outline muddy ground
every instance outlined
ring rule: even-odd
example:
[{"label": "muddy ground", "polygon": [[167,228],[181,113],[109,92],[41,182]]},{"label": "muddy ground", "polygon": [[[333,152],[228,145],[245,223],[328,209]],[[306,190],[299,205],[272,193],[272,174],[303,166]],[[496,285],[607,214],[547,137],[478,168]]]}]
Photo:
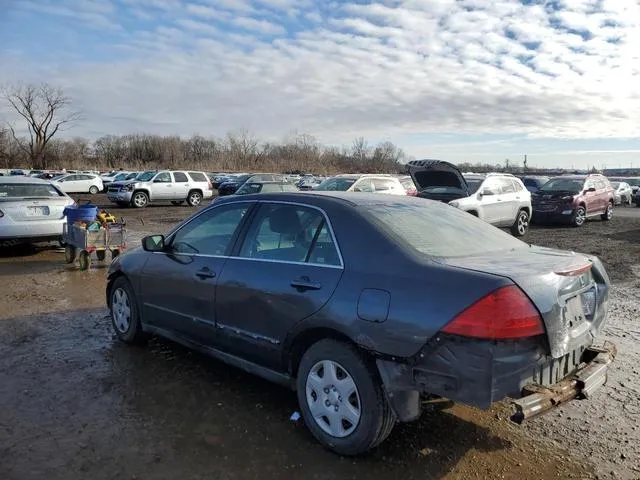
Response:
[{"label": "muddy ground", "polygon": [[[485,413],[468,407],[446,405],[428,410],[418,422],[398,426],[388,441],[369,455],[356,459],[340,458],[319,447],[301,423],[288,420],[296,408],[295,394],[163,340],[154,339],[145,349],[118,344],[112,333],[104,304],[105,266],[97,263],[86,273],[65,264],[61,250],[54,247],[22,248],[0,253],[0,479],[227,479],[274,478],[345,479],[350,478],[455,479],[640,478],[640,328],[637,323],[640,305],[640,208],[618,209],[612,222],[591,221],[582,229],[533,227],[526,240],[532,243],[598,254],[603,259],[614,282],[611,310],[606,336],[618,344],[619,353],[607,385],[590,400],[572,402],[519,427],[509,422],[505,404]],[[145,233],[163,232],[193,211],[190,207],[152,206],[142,210],[112,209],[113,214],[127,218],[133,244]]]}]

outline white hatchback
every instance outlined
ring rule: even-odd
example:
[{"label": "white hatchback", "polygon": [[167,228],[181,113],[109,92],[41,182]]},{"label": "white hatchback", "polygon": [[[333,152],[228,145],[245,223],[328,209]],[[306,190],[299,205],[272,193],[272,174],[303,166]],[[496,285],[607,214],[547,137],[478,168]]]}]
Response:
[{"label": "white hatchback", "polygon": [[97,194],[104,189],[102,180],[98,175],[90,174],[67,174],[56,178],[51,182],[59,189],[66,193],[84,193]]}]

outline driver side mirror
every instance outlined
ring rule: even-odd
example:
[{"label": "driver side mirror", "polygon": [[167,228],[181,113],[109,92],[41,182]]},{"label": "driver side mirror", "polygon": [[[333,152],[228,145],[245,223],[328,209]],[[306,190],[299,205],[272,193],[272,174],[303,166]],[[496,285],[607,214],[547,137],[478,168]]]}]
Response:
[{"label": "driver side mirror", "polygon": [[495,195],[495,193],[492,189],[488,188],[485,188],[479,192],[479,195],[480,197],[488,195]]},{"label": "driver side mirror", "polygon": [[352,190],[355,192],[362,192],[362,189],[360,187],[356,187]]},{"label": "driver side mirror", "polygon": [[165,239],[164,235],[151,235],[145,237],[141,239],[143,250],[150,252],[157,252],[165,250]]}]

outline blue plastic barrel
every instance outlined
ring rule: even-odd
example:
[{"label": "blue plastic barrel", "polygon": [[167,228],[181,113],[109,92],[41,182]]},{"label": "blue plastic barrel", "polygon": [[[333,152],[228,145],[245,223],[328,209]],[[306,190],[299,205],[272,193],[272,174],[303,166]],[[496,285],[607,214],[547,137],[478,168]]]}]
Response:
[{"label": "blue plastic barrel", "polygon": [[74,205],[65,207],[63,213],[67,218],[67,223],[72,224],[78,221],[83,221],[90,222],[95,220],[98,210],[97,206],[90,204],[83,205]]}]

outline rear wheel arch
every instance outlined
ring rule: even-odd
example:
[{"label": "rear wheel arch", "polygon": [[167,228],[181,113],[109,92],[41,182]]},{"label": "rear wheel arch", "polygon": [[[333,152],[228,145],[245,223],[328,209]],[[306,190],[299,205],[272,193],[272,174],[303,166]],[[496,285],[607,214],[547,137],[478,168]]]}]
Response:
[{"label": "rear wheel arch", "polygon": [[330,339],[352,345],[363,351],[367,351],[360,347],[347,335],[335,329],[327,327],[316,327],[301,331],[291,341],[287,353],[287,357],[285,360],[285,366],[293,378],[297,376],[299,365],[304,354],[311,346],[320,341],[326,339]]}]

